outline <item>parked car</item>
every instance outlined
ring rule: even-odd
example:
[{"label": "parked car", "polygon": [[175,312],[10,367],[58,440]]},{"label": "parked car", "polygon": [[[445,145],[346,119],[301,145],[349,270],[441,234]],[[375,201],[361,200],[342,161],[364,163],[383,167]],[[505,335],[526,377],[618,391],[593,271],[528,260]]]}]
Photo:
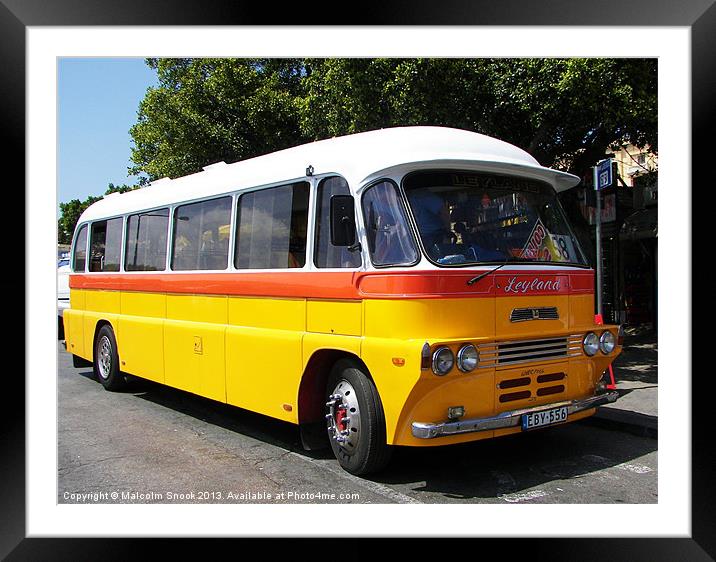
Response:
[{"label": "parked car", "polygon": [[69,257],[59,260],[57,272],[57,302],[58,324],[58,339],[63,341],[64,337],[63,311],[70,306],[69,276],[70,272],[70,268]]}]

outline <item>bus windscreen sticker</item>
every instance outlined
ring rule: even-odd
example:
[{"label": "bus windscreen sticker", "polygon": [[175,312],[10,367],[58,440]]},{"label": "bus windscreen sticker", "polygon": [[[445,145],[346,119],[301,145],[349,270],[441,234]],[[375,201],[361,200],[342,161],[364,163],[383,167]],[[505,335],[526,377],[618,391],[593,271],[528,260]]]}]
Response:
[{"label": "bus windscreen sticker", "polygon": [[572,243],[568,236],[556,235],[550,234],[540,219],[538,219],[519,257],[540,261],[560,262],[565,261],[571,261],[574,251]]}]

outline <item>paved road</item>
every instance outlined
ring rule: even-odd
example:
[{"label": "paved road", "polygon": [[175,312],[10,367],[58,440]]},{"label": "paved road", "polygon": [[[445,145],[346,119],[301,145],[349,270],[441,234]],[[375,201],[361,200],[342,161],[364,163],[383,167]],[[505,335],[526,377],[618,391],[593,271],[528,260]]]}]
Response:
[{"label": "paved road", "polygon": [[72,368],[71,356],[58,343],[58,463],[58,502],[63,503],[524,503],[657,503],[657,440],[601,428],[586,421],[522,435],[450,447],[418,449],[398,448],[388,469],[370,478],[356,478],[341,469],[328,451],[303,452],[295,426],[136,378],[123,393],[106,392],[91,376],[91,368]]}]

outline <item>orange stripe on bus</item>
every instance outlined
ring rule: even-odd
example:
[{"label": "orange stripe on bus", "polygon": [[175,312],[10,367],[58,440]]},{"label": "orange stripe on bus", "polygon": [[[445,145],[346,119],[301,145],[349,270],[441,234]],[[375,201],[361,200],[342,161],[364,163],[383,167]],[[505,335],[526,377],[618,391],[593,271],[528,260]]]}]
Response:
[{"label": "orange stripe on bus", "polygon": [[165,293],[231,295],[266,297],[342,299],[387,298],[440,298],[557,295],[593,293],[594,288],[593,271],[566,272],[522,271],[489,275],[472,285],[466,283],[479,272],[451,271],[427,271],[399,272],[386,270],[367,272],[308,272],[302,271],[274,273],[263,272],[257,273],[234,272],[220,273],[163,273],[71,274],[69,283],[71,288]]}]

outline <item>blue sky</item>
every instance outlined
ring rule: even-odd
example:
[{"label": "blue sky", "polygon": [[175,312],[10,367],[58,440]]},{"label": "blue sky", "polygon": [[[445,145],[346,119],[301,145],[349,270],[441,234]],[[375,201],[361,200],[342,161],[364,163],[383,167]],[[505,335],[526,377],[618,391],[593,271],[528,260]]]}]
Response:
[{"label": "blue sky", "polygon": [[136,123],[139,104],[149,87],[157,84],[156,75],[141,58],[59,58],[58,66],[58,203],[76,199],[84,200],[90,195],[103,195],[109,183],[134,185],[138,177],[128,175],[132,143],[129,128]]}]

